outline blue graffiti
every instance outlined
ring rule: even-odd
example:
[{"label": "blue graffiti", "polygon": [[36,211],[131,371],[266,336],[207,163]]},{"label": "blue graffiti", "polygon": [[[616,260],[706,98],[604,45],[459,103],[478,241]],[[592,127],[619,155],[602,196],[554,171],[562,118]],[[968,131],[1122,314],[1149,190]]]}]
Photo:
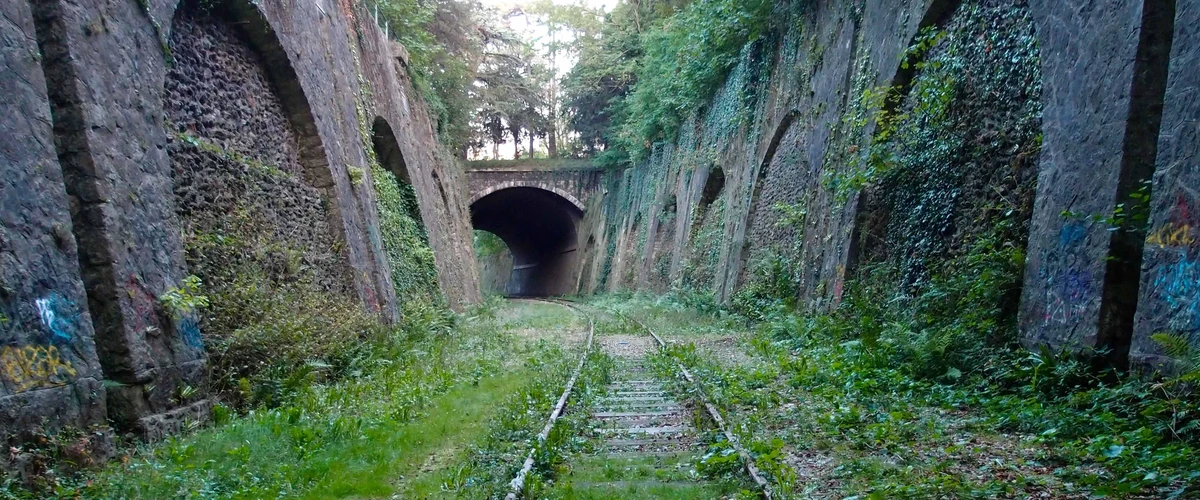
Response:
[{"label": "blue graffiti", "polygon": [[1082,223],[1077,221],[1069,221],[1061,228],[1059,236],[1059,244],[1060,248],[1066,248],[1071,247],[1078,243],[1083,241],[1086,236],[1087,227]]},{"label": "blue graffiti", "polygon": [[188,346],[199,349],[203,347],[202,339],[198,322],[193,316],[188,315],[178,321],[177,328],[183,340]]},{"label": "blue graffiti", "polygon": [[64,297],[56,292],[51,292],[48,296],[35,301],[42,324],[49,332],[49,343],[57,345],[63,345],[71,343],[77,335],[75,324],[77,315],[74,305]]},{"label": "blue graffiti", "polygon": [[1076,269],[1069,269],[1063,274],[1061,284],[1062,288],[1063,298],[1070,301],[1075,302],[1083,300],[1090,296],[1093,279],[1093,273],[1086,271],[1080,271]]},{"label": "blue graffiti", "polygon": [[1195,330],[1200,329],[1200,263],[1181,255],[1177,262],[1163,266],[1163,271],[1156,278],[1154,282],[1155,288],[1163,301],[1174,311],[1170,327],[1188,330]]}]

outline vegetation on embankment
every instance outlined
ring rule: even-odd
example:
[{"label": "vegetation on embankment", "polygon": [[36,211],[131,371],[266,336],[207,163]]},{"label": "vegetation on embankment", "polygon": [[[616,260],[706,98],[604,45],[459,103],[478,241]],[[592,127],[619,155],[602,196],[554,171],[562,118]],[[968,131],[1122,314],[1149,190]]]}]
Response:
[{"label": "vegetation on embankment", "polygon": [[[212,427],[133,450],[105,470],[83,476],[48,478],[33,491],[8,483],[0,485],[0,498],[82,497],[87,498],[313,498],[383,496],[398,494],[406,498],[434,498],[452,494],[472,498],[489,498],[503,490],[523,460],[532,438],[539,431],[577,359],[580,332],[587,328],[572,312],[553,305],[491,302],[460,317],[439,311],[410,311],[400,326],[363,337],[358,346],[344,354],[347,361],[338,374],[317,363],[302,363],[284,380],[277,395],[239,412],[218,405]],[[550,464],[548,453],[538,464]]]},{"label": "vegetation on embankment", "polygon": [[[676,341],[671,353],[691,368],[780,490],[797,497],[860,498],[932,497],[983,498],[1049,495],[1054,498],[1136,497],[1187,498],[1200,494],[1200,402],[1193,389],[1200,367],[1176,351],[1187,370],[1173,377],[1139,377],[1108,369],[1099,371],[1086,359],[1067,353],[1025,350],[1016,344],[1009,315],[996,307],[1012,286],[1013,256],[1001,251],[975,252],[958,260],[918,295],[907,295],[885,285],[891,280],[865,278],[847,285],[847,299],[828,313],[799,313],[762,297],[737,312],[717,307],[710,300],[682,293],[657,299],[645,296],[605,298],[605,304],[639,318]],[[736,343],[738,353],[721,352],[710,339],[715,335]],[[894,269],[879,267],[867,273],[895,273]]]}]

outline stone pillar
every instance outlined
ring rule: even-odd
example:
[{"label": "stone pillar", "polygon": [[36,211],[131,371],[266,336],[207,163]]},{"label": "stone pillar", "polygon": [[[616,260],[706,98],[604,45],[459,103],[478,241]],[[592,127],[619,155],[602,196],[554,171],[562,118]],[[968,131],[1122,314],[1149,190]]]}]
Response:
[{"label": "stone pillar", "polygon": [[79,273],[77,249],[61,170],[55,154],[51,115],[30,6],[26,0],[0,0],[0,37],[6,42],[0,52],[4,64],[0,68],[0,109],[0,440],[12,432],[67,426],[86,427],[105,424],[105,394],[84,287]]},{"label": "stone pillar", "polygon": [[1140,293],[1130,357],[1134,365],[1158,367],[1168,360],[1163,349],[1150,337],[1157,333],[1168,333],[1188,338],[1193,349],[1200,349],[1200,73],[1196,69],[1200,63],[1200,0],[1177,0],[1174,33],[1152,192],[1150,227],[1144,248]]},{"label": "stone pillar", "polygon": [[1132,197],[1152,172],[1162,95],[1160,73],[1165,74],[1162,25],[1165,0],[1102,0],[1089,3],[1086,9],[1058,0],[1033,0],[1031,6],[1037,28],[1044,79],[1043,146],[1020,311],[1021,336],[1024,344],[1083,349],[1106,349],[1117,365],[1126,361],[1137,297],[1137,270],[1141,260],[1141,233],[1113,215],[1117,205],[1131,206]]},{"label": "stone pillar", "polygon": [[164,2],[109,2],[101,0],[46,0],[31,2],[47,80],[55,83],[48,88],[59,160],[71,204],[74,233],[80,249],[80,268],[95,328],[96,347],[105,377],[117,383],[108,390],[108,416],[122,427],[153,438],[174,430],[183,414],[207,412],[207,402],[195,399],[202,391],[206,361],[196,318],[169,314],[160,304],[159,296],[181,285],[186,273],[167,154],[162,105],[165,58],[169,56],[161,26],[169,23],[171,9],[155,8]]}]

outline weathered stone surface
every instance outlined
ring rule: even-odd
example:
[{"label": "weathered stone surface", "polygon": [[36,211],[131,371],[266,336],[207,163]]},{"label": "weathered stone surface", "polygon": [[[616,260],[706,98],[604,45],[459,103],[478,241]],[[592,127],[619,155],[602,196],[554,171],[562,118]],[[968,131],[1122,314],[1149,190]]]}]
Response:
[{"label": "weathered stone surface", "polygon": [[1140,293],[1133,341],[1130,356],[1133,363],[1147,367],[1162,367],[1169,359],[1162,347],[1150,337],[1158,332],[1177,335],[1189,340],[1194,349],[1200,349],[1200,159],[1197,155],[1200,144],[1200,66],[1200,0],[1177,0],[1170,68],[1167,82],[1155,174],[1153,178],[1150,226],[1144,249]]},{"label": "weathered stone surface", "polygon": [[518,187],[531,187],[550,191],[568,200],[582,211],[585,205],[585,201],[601,189],[603,173],[602,169],[591,167],[572,169],[543,170],[515,168],[477,169],[468,167],[467,176],[470,195],[467,203],[473,203],[483,197],[503,189]]},{"label": "weathered stone surface", "polygon": [[[357,50],[367,91],[371,97],[364,105],[363,112],[369,117],[379,117],[389,124],[408,171],[407,179],[415,189],[423,222],[428,232],[429,242],[434,252],[440,286],[453,307],[460,307],[480,300],[479,279],[474,262],[470,216],[468,210],[467,180],[457,160],[439,146],[427,107],[415,91],[406,70],[391,51],[383,30],[374,24],[364,10],[352,14],[348,2],[341,2],[341,9],[357,21]],[[362,202],[369,226],[367,234],[377,239],[378,225],[373,188],[364,192]],[[390,274],[385,272],[379,276],[383,295],[391,294]],[[384,254],[381,250],[374,253],[379,267],[386,270]],[[355,4],[364,9],[365,4]]]},{"label": "weathered stone surface", "polygon": [[155,379],[160,373],[177,371],[185,363],[204,363],[203,349],[183,325],[167,316],[157,297],[181,283],[186,274],[174,208],[160,97],[165,70],[163,35],[138,4],[82,1],[35,2],[35,17],[48,80],[58,149],[68,194],[72,196],[74,229],[82,254],[81,269],[96,330],[96,344],[106,378],[146,388],[139,396],[157,412],[169,409],[182,384],[203,388],[203,378],[181,380]]},{"label": "weathered stone surface", "polygon": [[1024,343],[1112,350],[1113,359],[1121,359],[1128,350],[1128,322],[1134,306],[1124,295],[1130,284],[1115,266],[1134,257],[1122,255],[1117,233],[1098,220],[1111,216],[1122,195],[1137,183],[1126,157],[1137,145],[1130,134],[1149,125],[1132,122],[1137,111],[1133,105],[1135,81],[1143,14],[1141,2],[1117,1],[1069,2],[1036,0],[1031,2],[1040,43],[1044,89],[1043,141],[1037,193],[1027,255],[1025,281],[1020,310],[1019,323]]},{"label": "weathered stone surface", "polygon": [[[322,272],[321,287],[356,299],[386,319],[396,319],[398,302],[380,240],[373,188],[351,182],[351,168],[366,168],[371,118],[387,119],[403,153],[437,257],[443,291],[456,307],[479,299],[463,176],[451,157],[441,154],[428,115],[381,30],[347,2],[203,2],[238,18],[240,29],[198,21],[175,1],[123,2],[53,0],[42,2],[5,1],[0,31],[5,41],[0,148],[5,155],[0,182],[0,328],[4,363],[14,360],[0,379],[0,422],[6,430],[26,430],[41,424],[86,426],[104,421],[105,412],[124,427],[152,437],[172,430],[181,413],[202,417],[202,401],[179,401],[184,392],[203,398],[207,364],[196,317],[176,317],[159,299],[190,275],[180,234],[189,227],[177,214],[229,208],[237,196],[261,196],[259,209],[276,221],[268,236],[303,247],[302,263]],[[270,165],[257,178],[242,169],[247,165]],[[107,397],[100,377],[119,382]],[[32,373],[26,365],[34,358],[44,362]]]},{"label": "weathered stone surface", "polygon": [[349,296],[353,289],[352,271],[340,248],[344,248],[341,225],[328,208],[338,201],[325,198],[328,192],[317,187],[329,176],[323,162],[302,155],[300,143],[320,143],[317,137],[300,137],[295,130],[312,131],[311,122],[294,128],[288,117],[310,117],[308,109],[288,109],[288,105],[307,108],[307,104],[293,99],[281,99],[271,78],[286,78],[289,74],[275,75],[237,27],[236,12],[188,3],[175,16],[170,43],[173,60],[164,91],[165,110],[173,134],[169,148],[178,213],[188,245],[189,269],[211,287],[231,287],[239,269],[256,269],[268,283],[279,284],[311,279],[312,289],[338,296]]},{"label": "weathered stone surface", "polygon": [[22,0],[0,1],[0,37],[3,41],[0,57],[4,63],[0,73],[0,168],[0,430],[0,438],[12,431],[43,427],[53,429],[64,425],[89,426],[105,422],[105,391],[99,382],[101,371],[94,344],[94,335],[83,284],[79,274],[77,247],[71,228],[70,207],[56,153],[49,104],[32,14],[28,3]]},{"label": "weathered stone surface", "polygon": [[[795,24],[771,34],[766,51],[750,47],[703,112],[684,124],[673,144],[657,145],[646,163],[606,176],[607,191],[583,221],[580,241],[591,243],[580,269],[582,290],[635,288],[656,289],[679,283],[726,302],[754,278],[752,268],[770,255],[783,255],[796,266],[791,277],[801,306],[818,309],[839,303],[846,279],[860,261],[903,261],[958,254],[997,219],[1010,219],[1003,238],[1017,248],[1028,247],[1018,324],[1026,344],[1107,349],[1119,365],[1129,345],[1142,243],[1137,229],[1110,230],[1117,205],[1129,206],[1152,169],[1155,140],[1159,148],[1154,188],[1154,218],[1145,252],[1134,358],[1162,359],[1148,336],[1167,329],[1195,339],[1192,251],[1170,241],[1191,242],[1180,229],[1189,223],[1196,141],[1194,61],[1195,2],[969,0],[865,1],[855,2],[806,2]],[[975,37],[955,44],[956,50],[973,50],[980,63],[957,68],[963,80],[950,113],[975,116],[952,131],[973,136],[942,152],[955,167],[940,175],[910,176],[927,185],[910,193],[838,196],[837,175],[853,171],[876,134],[872,111],[861,102],[868,92],[891,88],[903,92],[920,79],[919,59],[900,64],[923,27],[940,29],[950,37]],[[1163,14],[1176,4],[1175,39],[1161,135],[1155,136],[1167,58]],[[726,179],[718,200],[705,200],[702,193],[716,165]],[[802,226],[781,225],[780,204],[805,211]],[[660,228],[665,204],[675,204],[673,230],[665,242]],[[765,85],[756,76],[761,52],[773,59]],[[924,57],[944,59],[944,39]],[[657,277],[658,260],[669,259],[667,279]],[[900,111],[919,105],[916,99],[899,99]],[[918,265],[904,281],[926,279]],[[716,221],[705,204],[724,211]],[[972,15],[988,20],[986,28],[971,20]],[[1001,91],[978,93],[999,82]]]}]

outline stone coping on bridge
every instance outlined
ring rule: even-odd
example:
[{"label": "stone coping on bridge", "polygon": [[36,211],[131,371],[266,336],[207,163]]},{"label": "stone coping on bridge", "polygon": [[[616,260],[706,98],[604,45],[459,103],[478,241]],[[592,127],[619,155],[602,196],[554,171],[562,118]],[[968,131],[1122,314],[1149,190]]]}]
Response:
[{"label": "stone coping on bridge", "polygon": [[580,171],[603,170],[604,167],[595,165],[591,160],[571,159],[557,159],[553,160],[543,159],[535,160],[489,160],[461,161],[466,172],[531,172],[554,171]]}]

